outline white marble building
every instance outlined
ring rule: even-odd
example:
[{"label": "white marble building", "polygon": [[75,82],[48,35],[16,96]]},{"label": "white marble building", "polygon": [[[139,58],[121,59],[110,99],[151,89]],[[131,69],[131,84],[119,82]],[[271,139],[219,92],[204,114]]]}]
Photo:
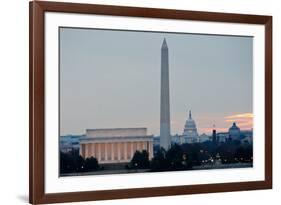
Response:
[{"label": "white marble building", "polygon": [[80,155],[84,158],[95,157],[99,163],[103,164],[108,163],[115,163],[130,162],[135,152],[138,150],[140,151],[145,150],[149,153],[149,159],[153,158],[153,135],[147,135],[147,128],[115,128],[111,129],[86,129],[86,136],[80,140]]}]

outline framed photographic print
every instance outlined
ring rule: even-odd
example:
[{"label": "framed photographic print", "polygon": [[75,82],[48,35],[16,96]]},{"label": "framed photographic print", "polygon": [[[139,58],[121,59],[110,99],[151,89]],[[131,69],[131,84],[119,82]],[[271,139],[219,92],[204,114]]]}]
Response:
[{"label": "framed photographic print", "polygon": [[272,185],[272,16],[267,16],[161,9],[34,1],[30,5],[30,202],[34,204],[174,195],[262,189],[270,189]]}]

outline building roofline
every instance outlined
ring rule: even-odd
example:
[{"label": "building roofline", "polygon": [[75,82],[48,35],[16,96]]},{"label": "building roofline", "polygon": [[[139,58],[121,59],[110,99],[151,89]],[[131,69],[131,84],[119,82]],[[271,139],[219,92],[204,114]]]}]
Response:
[{"label": "building roofline", "polygon": [[135,128],[105,128],[91,129],[86,129],[86,131],[97,131],[112,130],[126,130],[141,129],[146,129],[147,131],[147,128],[145,127],[137,127]]},{"label": "building roofline", "polygon": [[88,137],[80,139],[80,143],[82,142],[94,140],[115,140],[122,139],[120,140],[133,139],[137,140],[140,139],[149,139],[153,140],[153,135],[146,135],[144,136],[124,136],[108,137]]}]

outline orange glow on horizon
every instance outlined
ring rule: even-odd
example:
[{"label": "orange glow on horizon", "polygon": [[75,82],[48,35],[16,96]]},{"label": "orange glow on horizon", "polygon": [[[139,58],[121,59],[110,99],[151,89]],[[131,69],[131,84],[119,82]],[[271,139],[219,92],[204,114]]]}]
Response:
[{"label": "orange glow on horizon", "polygon": [[216,129],[217,132],[228,132],[229,128],[233,125],[231,124],[235,122],[238,127],[242,130],[251,130],[253,127],[253,113],[237,113],[239,114],[234,114],[229,116],[225,116],[223,122],[217,124],[220,126],[213,128],[215,127],[204,127],[200,128],[200,130],[201,134],[206,133],[212,133],[212,129]]},{"label": "orange glow on horizon", "polygon": [[206,133],[204,134],[211,133],[212,133],[213,129],[215,129],[217,133],[218,132],[227,132],[228,130],[228,128],[223,127],[221,127],[217,128],[219,127],[213,128],[214,127],[210,127],[206,128],[201,128],[201,132],[203,132],[200,134]]}]

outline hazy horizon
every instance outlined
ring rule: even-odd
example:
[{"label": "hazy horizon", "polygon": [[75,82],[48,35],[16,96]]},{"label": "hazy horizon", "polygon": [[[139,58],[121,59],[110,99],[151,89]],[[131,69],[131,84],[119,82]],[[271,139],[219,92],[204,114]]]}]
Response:
[{"label": "hazy horizon", "polygon": [[73,134],[84,134],[86,129],[140,127],[146,127],[149,134],[159,135],[160,125],[160,59],[162,42],[165,36],[169,50],[170,94],[171,129],[171,134],[182,134],[185,122],[188,116],[188,111],[192,110],[192,116],[196,123],[199,134],[210,132],[215,124],[217,131],[227,131],[234,121],[242,129],[251,129],[253,114],[253,37],[247,37],[189,34],[123,31],[87,29],[60,28],[60,135]]}]

